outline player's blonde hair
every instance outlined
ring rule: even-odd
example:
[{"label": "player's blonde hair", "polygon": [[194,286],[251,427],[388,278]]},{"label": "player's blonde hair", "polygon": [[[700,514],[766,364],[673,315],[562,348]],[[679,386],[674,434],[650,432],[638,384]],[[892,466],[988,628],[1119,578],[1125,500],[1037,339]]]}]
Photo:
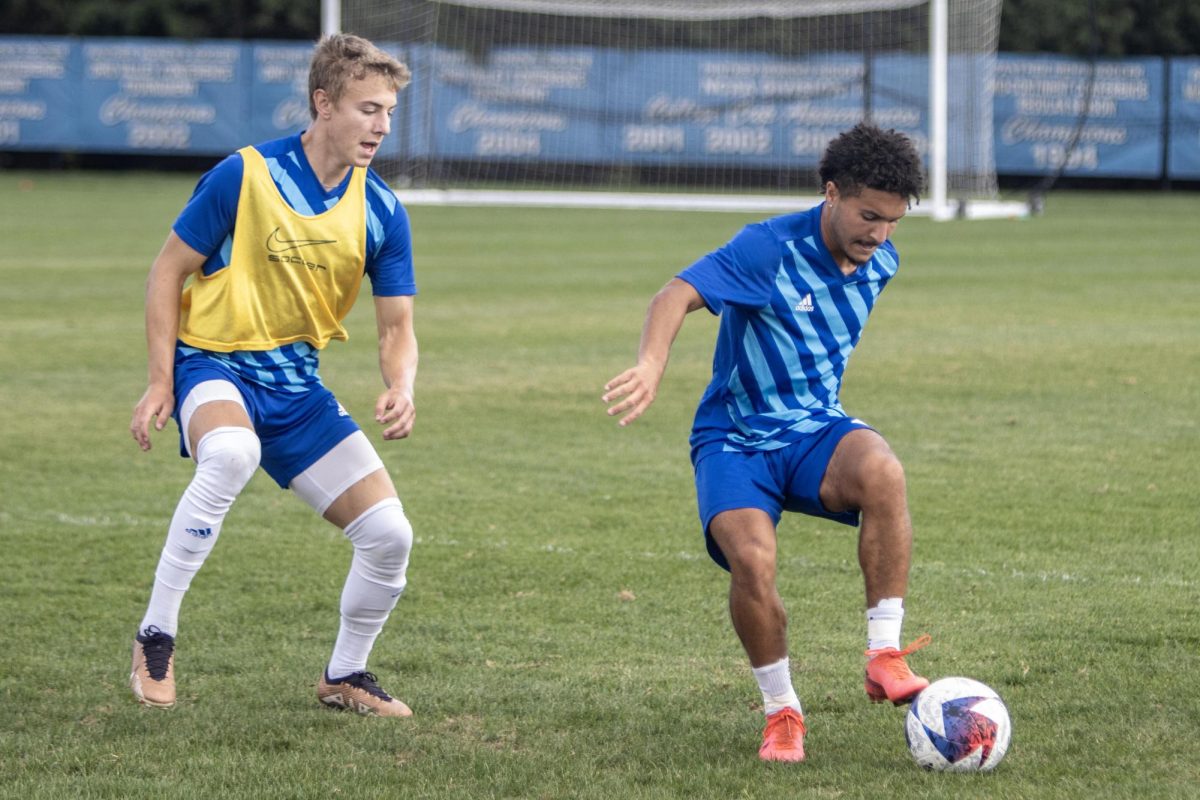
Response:
[{"label": "player's blonde hair", "polygon": [[322,38],[316,45],[310,67],[308,84],[310,117],[316,120],[317,112],[313,95],[317,89],[322,89],[334,104],[339,101],[350,81],[363,79],[370,74],[380,75],[388,79],[396,92],[402,89],[411,81],[411,74],[406,65],[380,49],[366,39],[352,34],[335,34]]}]

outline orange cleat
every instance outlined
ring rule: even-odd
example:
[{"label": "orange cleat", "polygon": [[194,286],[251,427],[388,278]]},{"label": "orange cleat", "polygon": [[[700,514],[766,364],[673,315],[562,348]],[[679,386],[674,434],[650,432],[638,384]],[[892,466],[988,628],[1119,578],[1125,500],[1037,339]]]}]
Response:
[{"label": "orange cleat", "polygon": [[901,651],[891,647],[865,651],[865,655],[869,658],[865,671],[865,690],[872,702],[882,702],[887,699],[897,706],[909,702],[921,691],[929,685],[929,680],[912,673],[905,660],[906,656],[922,648],[931,642],[931,638],[927,633],[914,641],[906,648]]},{"label": "orange cleat", "polygon": [[759,759],[767,761],[798,762],[805,760],[803,741],[806,730],[803,715],[790,707],[786,707],[768,716],[763,736],[763,742],[759,750]]}]

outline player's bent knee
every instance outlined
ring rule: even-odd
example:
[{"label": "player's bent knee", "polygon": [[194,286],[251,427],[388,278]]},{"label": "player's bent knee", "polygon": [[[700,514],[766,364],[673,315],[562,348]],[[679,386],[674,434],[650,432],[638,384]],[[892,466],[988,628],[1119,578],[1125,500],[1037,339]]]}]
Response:
[{"label": "player's bent knee", "polygon": [[257,436],[252,430],[241,427],[217,427],[203,436],[196,446],[197,470],[193,485],[213,504],[231,503],[246,485],[259,465],[261,454],[261,445]]},{"label": "player's bent knee", "polygon": [[903,491],[906,481],[903,465],[891,452],[878,452],[869,457],[865,471],[865,481],[868,486],[883,490],[893,490],[898,489]]},{"label": "player's bent knee", "polygon": [[392,497],[381,501],[368,509],[345,528],[345,533],[353,545],[357,554],[371,574],[366,576],[381,583],[394,583],[405,575],[413,540],[413,530],[399,499]]},{"label": "player's bent knee", "polygon": [[759,576],[769,576],[774,574],[776,557],[774,548],[744,543],[739,543],[733,546],[725,545],[722,549],[730,565],[731,570],[734,574],[748,578]]},{"label": "player's bent knee", "polygon": [[906,502],[906,480],[903,465],[891,452],[876,452],[863,459],[857,483],[858,489],[856,497],[851,498],[853,505],[865,511],[873,509],[882,509]]},{"label": "player's bent knee", "polygon": [[[733,578],[741,582],[761,583],[765,585],[773,585],[776,568],[776,550],[773,535],[759,534],[755,532],[720,530],[720,521],[714,520],[720,533],[714,533],[714,539],[718,544],[726,558]],[[714,530],[714,526],[710,526],[710,531]]]}]

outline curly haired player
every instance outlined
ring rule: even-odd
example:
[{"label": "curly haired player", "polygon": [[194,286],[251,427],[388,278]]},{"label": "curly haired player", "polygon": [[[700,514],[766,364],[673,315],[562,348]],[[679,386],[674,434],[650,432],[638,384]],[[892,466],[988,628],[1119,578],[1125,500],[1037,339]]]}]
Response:
[{"label": "curly haired player", "polygon": [[770,761],[802,761],[805,718],[789,672],[786,613],[776,586],[777,526],[785,509],[859,526],[858,555],[866,590],[867,643],[864,688],[872,701],[907,702],[929,683],[910,671],[904,657],[929,641],[925,636],[903,651],[899,645],[910,562],[912,536],[903,467],[880,433],[844,411],[838,398],[844,370],[878,296],[899,268],[899,256],[888,238],[922,188],[922,161],[909,139],[896,132],[862,123],[831,141],[818,167],[825,201],[812,209],[749,225],[724,246],[681,271],[650,301],[635,365],[607,382],[603,399],[623,427],[641,416],[655,399],[672,344],[687,314],[703,307],[720,317],[712,380],[698,407],[690,440],[701,523],[710,556],[730,573],[729,605],[733,626],[746,652],[762,694],[767,719],[759,758]]}]

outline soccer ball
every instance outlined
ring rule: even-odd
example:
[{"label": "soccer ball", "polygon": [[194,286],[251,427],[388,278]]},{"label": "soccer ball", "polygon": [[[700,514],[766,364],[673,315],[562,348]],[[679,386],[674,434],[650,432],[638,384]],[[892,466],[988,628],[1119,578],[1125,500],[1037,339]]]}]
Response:
[{"label": "soccer ball", "polygon": [[986,771],[994,768],[1005,756],[1011,737],[1011,723],[1006,706],[996,692],[982,682],[962,677],[951,677],[937,680],[921,692],[913,701],[906,717],[906,738],[910,752],[918,765],[928,770],[962,772]]}]

